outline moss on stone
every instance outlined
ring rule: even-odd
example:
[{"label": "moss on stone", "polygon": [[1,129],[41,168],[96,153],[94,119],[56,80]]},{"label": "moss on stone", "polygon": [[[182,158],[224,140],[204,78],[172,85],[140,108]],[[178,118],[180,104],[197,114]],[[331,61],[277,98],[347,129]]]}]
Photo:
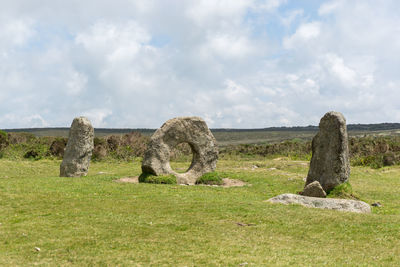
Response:
[{"label": "moss on stone", "polygon": [[176,184],[177,182],[176,177],[173,175],[164,175],[158,176],[146,173],[142,173],[139,177],[139,182],[141,183],[145,183],[164,184]]}]

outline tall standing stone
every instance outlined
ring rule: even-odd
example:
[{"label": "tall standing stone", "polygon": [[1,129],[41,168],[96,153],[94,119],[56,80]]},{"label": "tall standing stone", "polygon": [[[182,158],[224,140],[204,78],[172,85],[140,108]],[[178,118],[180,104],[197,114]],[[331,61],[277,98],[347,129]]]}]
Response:
[{"label": "tall standing stone", "polygon": [[87,174],[94,145],[94,130],[89,120],[85,117],[78,117],[73,120],[70,130],[69,135],[68,142],[65,149],[63,160],[60,166],[60,177],[71,177],[86,176]]},{"label": "tall standing stone", "polygon": [[318,180],[325,192],[328,192],[336,186],[348,181],[350,173],[349,153],[348,144],[348,139],[346,121],[344,117],[341,113],[332,111],[325,114],[321,120],[319,126],[319,131],[312,141],[312,157],[306,183],[306,185]]}]

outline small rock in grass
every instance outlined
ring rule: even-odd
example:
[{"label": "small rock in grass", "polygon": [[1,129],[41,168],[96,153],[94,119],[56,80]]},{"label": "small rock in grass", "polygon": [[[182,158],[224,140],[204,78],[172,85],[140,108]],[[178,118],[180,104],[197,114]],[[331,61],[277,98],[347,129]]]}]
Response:
[{"label": "small rock in grass", "polygon": [[246,223],[237,222],[236,224],[239,226],[253,226],[256,224]]},{"label": "small rock in grass", "polygon": [[310,197],[292,194],[283,194],[272,198],[268,200],[268,202],[275,203],[279,203],[288,205],[289,204],[298,204],[306,207],[323,209],[327,209],[343,211],[361,213],[370,213],[371,211],[370,206],[365,202],[347,199],[320,198]]},{"label": "small rock in grass", "polygon": [[380,202],[377,202],[370,204],[375,207],[382,207],[382,204]]},{"label": "small rock in grass", "polygon": [[306,186],[301,194],[302,195],[312,197],[326,198],[326,193],[323,189],[321,185],[318,181],[314,181]]},{"label": "small rock in grass", "polygon": [[39,252],[42,250],[38,247],[35,247],[35,250]]}]

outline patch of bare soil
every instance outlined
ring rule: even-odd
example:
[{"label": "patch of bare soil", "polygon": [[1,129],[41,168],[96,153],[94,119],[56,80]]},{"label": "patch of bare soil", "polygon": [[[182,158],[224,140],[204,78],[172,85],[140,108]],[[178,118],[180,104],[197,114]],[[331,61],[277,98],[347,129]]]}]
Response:
[{"label": "patch of bare soil", "polygon": [[221,179],[223,180],[223,183],[222,187],[241,187],[246,185],[246,183],[240,180],[233,179],[227,178],[223,178],[225,179]]},{"label": "patch of bare soil", "polygon": [[136,177],[125,177],[115,180],[114,181],[114,182],[121,183],[131,183],[135,184],[139,183],[138,178],[138,176],[134,176]]},{"label": "patch of bare soil", "polygon": [[273,159],[275,161],[279,161],[283,160],[287,161],[289,159],[286,157],[280,157]]}]

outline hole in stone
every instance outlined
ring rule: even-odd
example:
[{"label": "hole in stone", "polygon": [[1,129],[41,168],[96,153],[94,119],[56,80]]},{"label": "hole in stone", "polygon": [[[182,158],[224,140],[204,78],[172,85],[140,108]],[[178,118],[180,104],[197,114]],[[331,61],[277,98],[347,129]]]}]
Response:
[{"label": "hole in stone", "polygon": [[174,148],[171,150],[170,155],[170,165],[173,170],[178,173],[183,173],[187,172],[187,171],[191,165],[193,157],[193,154],[191,146],[187,143],[185,142],[179,144]]}]

